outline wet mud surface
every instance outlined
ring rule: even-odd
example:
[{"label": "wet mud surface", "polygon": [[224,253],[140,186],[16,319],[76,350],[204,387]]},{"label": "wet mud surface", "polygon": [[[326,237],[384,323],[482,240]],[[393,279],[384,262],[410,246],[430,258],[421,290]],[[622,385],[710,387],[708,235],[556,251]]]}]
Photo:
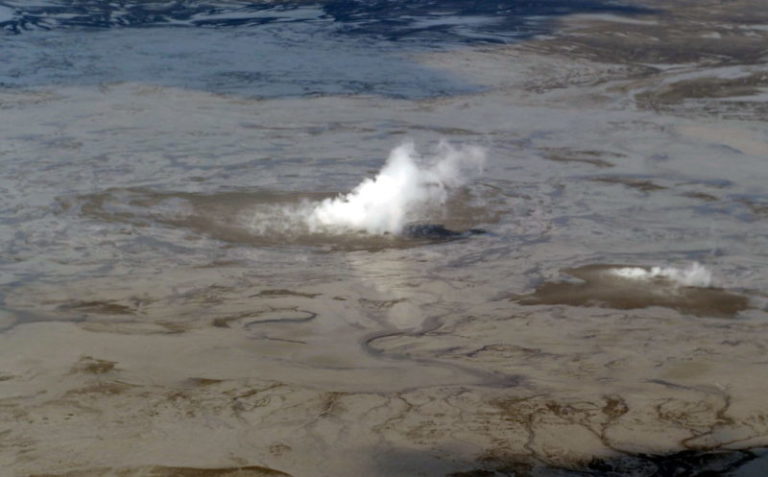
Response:
[{"label": "wet mud surface", "polygon": [[[768,474],[768,414],[765,409],[768,284],[766,49],[768,18],[757,1],[527,2],[285,2],[273,3],[211,2],[34,2],[0,1],[4,61],[0,73],[0,125],[0,467],[14,476],[524,476],[528,477],[695,476],[759,477]],[[398,235],[315,234],[295,219],[309,205],[347,192],[380,171],[391,149],[411,138],[423,149],[442,140],[486,148],[485,172],[451,190],[445,204],[423,212]],[[707,280],[692,281],[684,273],[693,262],[707,271]]]}]

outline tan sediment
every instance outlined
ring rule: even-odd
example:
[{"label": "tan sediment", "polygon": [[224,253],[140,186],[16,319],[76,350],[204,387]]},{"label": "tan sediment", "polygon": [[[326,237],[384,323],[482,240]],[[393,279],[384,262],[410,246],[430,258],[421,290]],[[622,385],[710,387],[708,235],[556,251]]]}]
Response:
[{"label": "tan sediment", "polygon": [[[689,459],[679,451],[730,448],[736,461],[757,458],[743,448],[757,446],[768,433],[768,420],[760,395],[764,365],[753,359],[764,350],[754,322],[684,320],[675,311],[658,308],[616,311],[577,307],[568,312],[539,303],[537,311],[505,301],[491,301],[474,309],[473,317],[447,316],[429,329],[394,331],[365,343],[375,361],[345,347],[343,333],[336,338],[337,354],[302,330],[333,317],[334,292],[313,297],[318,317],[311,321],[264,324],[273,327],[297,327],[307,342],[265,340],[241,327],[194,326],[175,334],[126,335],[118,325],[110,331],[90,332],[83,322],[47,322],[19,325],[0,336],[3,398],[0,407],[4,443],[0,457],[22,475],[205,475],[186,472],[252,472],[234,475],[260,475],[270,469],[293,475],[409,475],[417,471],[437,475],[509,469],[586,469],[595,462],[625,471]],[[370,313],[388,313],[395,304],[383,304]],[[364,369],[377,362],[385,367]]]}]

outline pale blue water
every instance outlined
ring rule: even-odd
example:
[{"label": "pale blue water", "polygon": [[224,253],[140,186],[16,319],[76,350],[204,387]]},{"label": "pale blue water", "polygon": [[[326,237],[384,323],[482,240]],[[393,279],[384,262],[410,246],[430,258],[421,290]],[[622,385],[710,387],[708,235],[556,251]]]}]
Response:
[{"label": "pale blue water", "polygon": [[558,16],[579,13],[643,13],[648,9],[594,1],[502,1],[482,2],[376,1],[290,2],[269,3],[228,1],[214,2],[181,1],[167,2],[51,1],[41,2],[0,2],[0,31],[4,31],[0,84],[6,87],[29,87],[51,85],[83,85],[127,81],[134,81],[252,97],[273,97],[342,94],[382,95],[397,98],[418,98],[477,92],[481,87],[437,71],[423,68],[407,58],[414,51],[454,48],[464,45],[508,43],[547,33]]}]

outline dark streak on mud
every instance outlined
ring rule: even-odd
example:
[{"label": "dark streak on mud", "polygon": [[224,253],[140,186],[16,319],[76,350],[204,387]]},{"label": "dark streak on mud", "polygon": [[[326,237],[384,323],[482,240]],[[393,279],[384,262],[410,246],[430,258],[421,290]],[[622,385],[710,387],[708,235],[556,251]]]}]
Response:
[{"label": "dark streak on mud", "polygon": [[605,177],[592,178],[593,181],[611,184],[618,184],[622,185],[645,192],[650,192],[667,189],[666,187],[656,184],[649,180],[638,179],[622,177],[607,176]]},{"label": "dark streak on mud", "polygon": [[437,329],[441,326],[440,320],[433,320],[418,331],[389,331],[373,333],[364,338],[360,344],[362,349],[371,356],[383,360],[389,359],[401,361],[407,361],[419,365],[439,367],[454,370],[461,374],[476,377],[478,381],[477,384],[489,387],[499,387],[504,388],[521,386],[525,380],[524,376],[500,373],[496,371],[486,371],[473,367],[459,364],[454,360],[449,361],[417,357],[406,352],[393,352],[380,349],[374,345],[377,341],[389,338],[404,337],[421,337]]},{"label": "dark streak on mud", "polygon": [[726,449],[702,450],[688,450],[666,454],[655,454],[618,452],[612,457],[595,457],[586,462],[573,462],[569,464],[553,465],[528,456],[511,454],[506,455],[503,449],[496,449],[483,457],[476,465],[474,469],[449,473],[445,477],[469,477],[504,476],[529,477],[547,475],[557,475],[579,477],[617,477],[621,476],[654,477],[713,477],[723,475],[732,475],[761,456],[757,450],[747,449],[736,450]]},{"label": "dark streak on mud", "polygon": [[79,301],[77,302],[65,304],[59,307],[60,310],[65,311],[78,311],[95,314],[118,315],[131,315],[135,314],[135,310],[133,308],[117,303],[106,301]]},{"label": "dark streak on mud", "polygon": [[601,151],[579,150],[557,149],[551,149],[546,151],[542,157],[551,161],[569,163],[582,163],[591,165],[600,168],[610,168],[615,165],[603,158],[611,156]]},{"label": "dark streak on mud", "polygon": [[282,297],[287,296],[309,298],[315,298],[321,294],[315,293],[305,293],[284,289],[268,289],[262,291],[252,297]]}]

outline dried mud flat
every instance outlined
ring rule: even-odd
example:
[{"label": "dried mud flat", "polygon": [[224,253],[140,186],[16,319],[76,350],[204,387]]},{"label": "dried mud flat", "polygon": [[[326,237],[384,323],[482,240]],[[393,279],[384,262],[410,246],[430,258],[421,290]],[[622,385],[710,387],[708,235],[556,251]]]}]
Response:
[{"label": "dried mud flat", "polygon": [[[8,297],[8,303],[25,310],[45,295],[46,305],[36,305],[41,322],[15,326],[2,335],[3,422],[12,423],[3,433],[3,461],[17,475],[88,476],[435,475],[470,476],[503,475],[723,475],[760,475],[767,463],[762,451],[768,420],[763,404],[764,346],[760,320],[708,317],[703,307],[695,308],[704,318],[658,307],[616,311],[609,308],[559,306],[506,296],[488,296],[495,288],[480,289],[464,313],[443,297],[413,308],[426,295],[444,297],[449,281],[424,283],[394,300],[384,300],[380,290],[321,283],[296,289],[261,289],[245,269],[229,266],[229,282],[213,271],[194,271],[199,284],[217,278],[217,285],[187,288],[183,300],[154,283],[179,284],[192,271],[178,271],[148,280],[126,280],[119,289],[96,280],[24,291]],[[399,329],[383,325],[403,315],[451,305],[455,310]],[[53,316],[76,313],[78,321],[46,322]],[[718,291],[687,289],[692,293],[718,295]],[[690,306],[682,296],[679,307]]]},{"label": "dried mud flat", "polygon": [[[639,171],[630,164],[646,137],[664,137],[670,147],[703,141],[736,156],[766,156],[768,17],[759,1],[643,2],[647,12],[630,16],[580,15],[564,18],[557,33],[517,44],[419,55],[419,60],[489,86],[473,95],[393,103],[367,98],[363,109],[354,99],[317,99],[321,112],[287,104],[296,122],[285,140],[320,135],[301,124],[340,119],[326,141],[354,140],[416,128],[462,140],[483,136],[499,152],[535,155],[539,165],[524,180],[481,184],[488,215],[482,215],[468,197],[456,226],[489,225],[490,235],[443,244],[348,246],[280,249],[281,239],[250,243],[247,232],[210,225],[236,214],[226,207],[253,195],[150,192],[118,185],[91,193],[69,194],[55,216],[99,223],[88,231],[100,242],[66,242],[50,266],[63,276],[82,264],[76,279],[36,279],[35,256],[26,247],[47,235],[14,242],[12,252],[31,262],[31,271],[3,288],[0,316],[0,468],[14,476],[455,476],[762,476],[768,474],[768,425],[765,326],[765,196],[725,181],[688,181],[685,174]],[[648,263],[682,242],[675,258],[706,258],[721,252],[723,274],[717,287],[607,281],[600,271],[636,257]],[[538,126],[566,114],[576,128],[581,110],[606,112],[604,125],[637,141],[537,139]],[[637,202],[685,219],[690,210],[705,216],[687,232],[675,228],[632,230],[624,216],[643,213]],[[235,102],[249,122],[269,124],[276,113],[254,112],[262,103],[205,97],[205,108]],[[130,87],[115,85],[118,106],[144,108],[165,92],[126,93]],[[29,91],[0,105],[19,113],[57,99]],[[580,208],[601,195],[627,206],[601,228],[601,210]],[[713,253],[698,240],[709,218],[730,233]],[[519,107],[534,124],[518,134],[497,118]],[[180,219],[159,206],[182,199],[207,212]],[[646,162],[666,166],[672,160],[644,151]],[[215,242],[220,254],[194,255]],[[118,207],[127,193],[135,208]],[[76,140],[55,145],[79,150]],[[575,242],[594,242],[599,253]],[[144,239],[142,229],[161,230]],[[558,196],[570,199],[558,211]],[[621,242],[632,238],[631,254]]]}]

